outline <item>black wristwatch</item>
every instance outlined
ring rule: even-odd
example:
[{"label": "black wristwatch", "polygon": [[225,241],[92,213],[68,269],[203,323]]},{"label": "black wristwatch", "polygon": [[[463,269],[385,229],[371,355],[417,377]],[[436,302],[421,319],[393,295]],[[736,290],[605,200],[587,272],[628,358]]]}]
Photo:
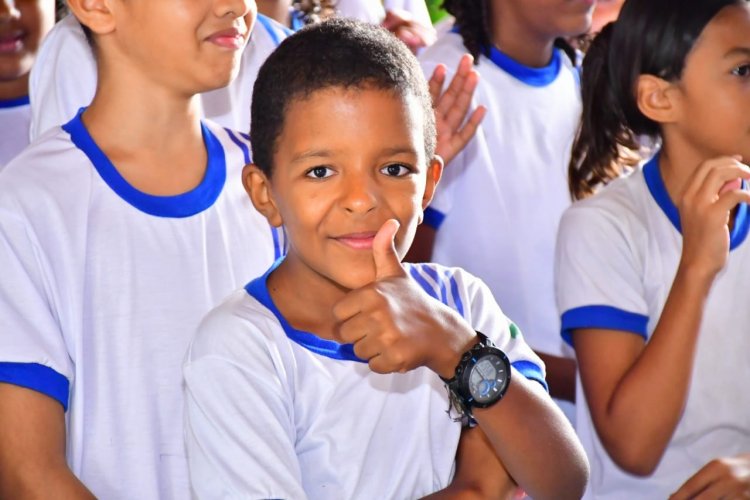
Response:
[{"label": "black wristwatch", "polygon": [[469,420],[473,419],[471,409],[476,408],[484,408],[494,405],[504,396],[510,383],[511,373],[510,363],[504,352],[496,347],[482,332],[476,332],[480,340],[468,351],[464,353],[456,368],[454,377],[450,379],[441,378],[446,383],[452,404],[462,417]]}]

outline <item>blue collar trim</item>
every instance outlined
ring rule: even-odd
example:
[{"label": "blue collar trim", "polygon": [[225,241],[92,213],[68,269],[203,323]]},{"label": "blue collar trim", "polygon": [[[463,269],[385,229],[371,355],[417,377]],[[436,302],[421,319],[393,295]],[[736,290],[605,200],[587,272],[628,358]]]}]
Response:
[{"label": "blue collar trim", "polygon": [[20,97],[6,100],[0,100],[0,108],[11,108],[23,106],[30,104],[30,99],[28,95]]},{"label": "blue collar trim", "polygon": [[[481,53],[487,56],[499,68],[518,80],[530,86],[537,87],[543,87],[549,85],[556,79],[560,72],[562,65],[562,59],[563,55],[561,50],[556,47],[553,51],[552,58],[549,64],[545,67],[537,68],[526,66],[511,58],[493,46],[482,48]],[[450,31],[453,33],[460,34],[458,27],[454,25]]]},{"label": "blue collar trim", "polygon": [[[681,225],[679,211],[669,196],[659,170],[659,152],[644,165],[643,170],[645,181],[650,192],[657,204],[668,218],[677,231],[681,233]],[[750,229],[750,217],[747,204],[741,203],[736,210],[734,224],[730,236],[730,250],[733,250],[743,243],[747,236]],[[743,179],[742,183],[743,189],[747,189],[747,184]]]},{"label": "blue collar trim", "polygon": [[207,151],[208,160],[204,177],[200,184],[191,191],[173,196],[157,196],[148,194],[138,190],[127,182],[120,174],[105,154],[97,145],[86,129],[81,118],[82,112],[87,108],[81,108],[75,117],[62,127],[70,136],[72,141],[89,159],[103,180],[117,195],[137,209],[151,215],[169,218],[182,218],[195,215],[211,207],[222,192],[226,178],[226,166],[224,150],[221,144],[204,123],[201,123],[203,140]]},{"label": "blue collar trim", "polygon": [[489,48],[489,58],[494,64],[507,73],[518,80],[530,86],[537,87],[543,87],[548,85],[555,81],[560,72],[562,65],[562,51],[556,48],[553,50],[551,62],[545,67],[537,68],[526,66],[511,58],[493,46]]},{"label": "blue collar trim", "polygon": [[284,330],[288,338],[298,344],[312,352],[334,359],[366,363],[367,361],[357,357],[353,350],[353,344],[340,344],[334,341],[322,339],[311,333],[295,329],[286,320],[275,305],[268,291],[267,284],[267,279],[271,272],[283,261],[283,257],[275,262],[265,274],[245,285],[246,292],[274,314]]}]

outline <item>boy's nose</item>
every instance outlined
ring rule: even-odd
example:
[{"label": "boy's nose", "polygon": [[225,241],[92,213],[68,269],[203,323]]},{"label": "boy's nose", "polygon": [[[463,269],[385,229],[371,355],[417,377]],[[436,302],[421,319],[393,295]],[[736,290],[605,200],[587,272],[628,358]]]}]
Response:
[{"label": "boy's nose", "polygon": [[372,210],[378,205],[378,200],[371,180],[367,180],[357,176],[358,177],[348,179],[348,181],[343,183],[343,191],[341,197],[341,205],[347,212],[363,214]]},{"label": "boy's nose", "polygon": [[16,5],[16,0],[0,0],[0,22],[7,21],[11,19],[20,17],[20,12]]},{"label": "boy's nose", "polygon": [[257,8],[255,0],[216,0],[215,4],[216,6],[216,13],[219,18],[228,15],[230,15],[237,18],[246,16],[249,12],[256,12]]}]

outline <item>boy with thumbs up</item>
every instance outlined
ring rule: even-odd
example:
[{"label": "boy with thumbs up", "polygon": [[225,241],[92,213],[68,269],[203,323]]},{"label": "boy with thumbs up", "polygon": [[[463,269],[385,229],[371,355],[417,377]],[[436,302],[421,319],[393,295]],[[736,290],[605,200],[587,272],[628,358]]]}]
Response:
[{"label": "boy with thumbs up", "polygon": [[[187,445],[193,491],[201,498],[417,498],[432,494],[444,498],[473,492],[481,498],[508,496],[516,483],[535,498],[579,498],[585,486],[588,465],[571,427],[546,394],[543,365],[524,342],[515,325],[505,317],[484,284],[461,269],[401,263],[440,178],[443,162],[434,155],[435,128],[428,90],[416,60],[403,45],[382,29],[343,20],[335,20],[305,29],[285,41],[261,68],[254,90],[251,127],[254,164],[244,167],[244,184],[255,206],[274,226],[285,226],[289,244],[287,256],[218,307],[204,320],[185,361]],[[475,427],[462,432],[462,422]]]}]

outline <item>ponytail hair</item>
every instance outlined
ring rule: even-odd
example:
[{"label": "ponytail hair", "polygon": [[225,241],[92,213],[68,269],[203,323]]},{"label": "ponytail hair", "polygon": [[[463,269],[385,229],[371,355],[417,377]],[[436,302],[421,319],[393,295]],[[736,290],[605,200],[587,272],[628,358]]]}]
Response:
[{"label": "ponytail hair", "polygon": [[593,40],[584,58],[582,68],[582,89],[583,111],[577,136],[572,149],[569,170],[569,186],[573,199],[580,199],[592,194],[598,185],[605,184],[623,173],[623,168],[635,165],[634,154],[627,154],[638,149],[638,142],[632,131],[626,124],[616,96],[613,91],[608,69],[608,57],[614,23],[608,23]]},{"label": "ponytail hair", "polygon": [[640,138],[648,138],[655,144],[660,137],[660,124],[648,118],[641,112],[636,100],[635,91],[639,75],[650,74],[671,82],[680,80],[687,56],[705,27],[721,9],[730,5],[745,4],[748,0],[626,0],[616,22],[608,24],[593,41],[584,58],[582,70],[582,90],[583,112],[577,136],[572,149],[569,171],[569,188],[573,199],[581,199],[593,193],[597,187],[606,184],[637,164],[640,158]]},{"label": "ponytail hair", "polygon": [[475,64],[478,64],[480,54],[489,57],[489,48],[492,43],[492,32],[490,26],[490,16],[488,0],[444,0],[443,6],[445,10],[455,18],[455,26],[463,41],[464,46],[473,57]]}]

